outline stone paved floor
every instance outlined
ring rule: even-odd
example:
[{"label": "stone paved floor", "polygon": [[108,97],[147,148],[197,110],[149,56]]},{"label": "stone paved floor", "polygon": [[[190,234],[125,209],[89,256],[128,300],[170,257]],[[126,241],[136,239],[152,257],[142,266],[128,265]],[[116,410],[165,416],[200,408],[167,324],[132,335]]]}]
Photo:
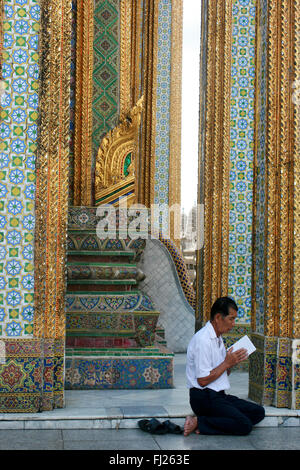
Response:
[{"label": "stone paved floor", "polygon": [[[118,451],[168,451],[183,451],[248,450],[300,450],[300,431],[299,422],[300,410],[281,410],[271,407],[266,408],[269,414],[248,436],[198,436],[194,434],[187,437],[169,434],[161,436],[150,435],[137,428],[137,422],[142,416],[157,417],[161,420],[170,419],[180,425],[184,423],[184,412],[189,413],[188,394],[185,383],[185,354],[176,355],[175,366],[175,388],[163,390],[128,390],[66,391],[66,408],[35,414],[25,413],[0,413],[0,450],[14,451],[19,450],[102,450],[111,452],[112,457]],[[232,373],[230,393],[246,399],[248,390],[248,373]],[[115,429],[117,420],[109,417],[121,413],[122,417],[119,421],[119,429]]]},{"label": "stone paved floor", "polygon": [[154,451],[169,450],[176,451],[217,450],[300,450],[300,435],[299,428],[277,428],[267,427],[265,428],[254,428],[248,436],[198,436],[194,434],[187,437],[175,435],[154,436],[137,429],[105,430],[101,429],[71,430],[0,430],[0,451],[5,450],[101,450],[113,451],[122,451],[147,450]]}]

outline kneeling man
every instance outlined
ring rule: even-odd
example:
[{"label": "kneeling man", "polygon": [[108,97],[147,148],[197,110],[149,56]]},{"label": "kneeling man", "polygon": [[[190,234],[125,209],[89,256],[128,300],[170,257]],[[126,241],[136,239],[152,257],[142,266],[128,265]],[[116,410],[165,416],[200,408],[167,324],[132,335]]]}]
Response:
[{"label": "kneeling man", "polygon": [[227,353],[221,336],[233,328],[237,314],[238,308],[235,302],[229,297],[223,297],[216,300],[211,309],[210,321],[192,337],[187,350],[187,363],[186,367],[187,383],[189,390],[191,407],[196,416],[187,416],[184,427],[184,435],[186,436],[195,431],[198,434],[219,435],[247,435],[252,430],[252,426],[260,422],[265,416],[264,407],[225,393],[230,387],[228,375],[233,366],[247,359],[248,355],[246,350],[242,348],[232,353],[232,347]]}]

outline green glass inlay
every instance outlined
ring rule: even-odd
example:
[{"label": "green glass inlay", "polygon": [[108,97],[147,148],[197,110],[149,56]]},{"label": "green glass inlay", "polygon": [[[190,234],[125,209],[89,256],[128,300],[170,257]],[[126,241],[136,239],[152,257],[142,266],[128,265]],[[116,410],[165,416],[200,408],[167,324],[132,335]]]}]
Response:
[{"label": "green glass inlay", "polygon": [[132,153],[129,153],[126,157],[124,163],[124,175],[126,178],[129,174],[129,173],[128,169],[132,161]]}]

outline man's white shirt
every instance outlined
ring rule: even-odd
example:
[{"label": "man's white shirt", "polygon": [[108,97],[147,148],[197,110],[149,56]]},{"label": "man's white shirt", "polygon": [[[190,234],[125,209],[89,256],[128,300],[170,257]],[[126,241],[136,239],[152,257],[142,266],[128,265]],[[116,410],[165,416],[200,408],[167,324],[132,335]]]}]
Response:
[{"label": "man's white shirt", "polygon": [[187,384],[188,388],[193,388],[193,387],[201,389],[206,388],[210,388],[216,391],[226,390],[230,388],[230,385],[227,372],[226,370],[219,378],[207,385],[207,387],[201,387],[197,381],[197,378],[201,378],[209,376],[210,372],[223,362],[226,356],[226,352],[222,337],[221,336],[217,337],[213,326],[209,320],[205,326],[196,333],[192,338],[187,349],[187,359],[186,370]]}]

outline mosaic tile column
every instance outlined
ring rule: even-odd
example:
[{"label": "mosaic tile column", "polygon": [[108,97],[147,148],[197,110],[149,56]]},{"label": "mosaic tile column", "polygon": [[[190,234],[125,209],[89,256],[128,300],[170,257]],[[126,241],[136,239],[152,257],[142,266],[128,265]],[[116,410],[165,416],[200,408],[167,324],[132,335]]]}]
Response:
[{"label": "mosaic tile column", "polygon": [[35,195],[35,158],[37,133],[38,81],[39,70],[38,37],[40,13],[38,2],[6,1],[4,5],[4,32],[2,77],[7,87],[1,101],[1,123],[0,192],[1,196],[0,211],[0,264],[1,268],[0,287],[1,320],[0,335],[7,337],[24,337],[32,335],[34,277],[33,276],[34,201]]},{"label": "mosaic tile column", "polygon": [[232,78],[231,97],[230,144],[230,182],[229,205],[229,258],[228,281],[228,294],[234,298],[239,308],[238,313],[238,323],[250,325],[251,317],[251,275],[252,253],[252,209],[253,187],[254,107],[255,79],[255,0],[234,0],[233,5],[233,33],[231,74]]},{"label": "mosaic tile column", "polygon": [[300,250],[299,221],[300,201],[299,180],[300,176],[299,155],[299,109],[300,103],[295,89],[300,78],[299,40],[300,2],[261,0],[257,2],[257,40],[256,109],[254,179],[253,248],[253,267],[252,290],[253,303],[252,318],[252,339],[258,349],[250,358],[249,397],[266,405],[300,409],[300,369],[299,360],[300,326],[299,296]]},{"label": "mosaic tile column", "polygon": [[[67,205],[67,173],[66,169],[69,123],[68,34],[69,1],[54,1],[50,3],[34,0],[4,0],[4,7],[2,67],[2,76],[7,87],[1,101],[0,208],[0,339],[5,346],[5,357],[0,366],[0,410],[4,412],[36,411],[63,405],[63,343],[59,340],[64,337],[64,299],[62,295],[64,286],[63,259],[63,215]],[[66,128],[62,124],[62,108],[67,112]],[[53,317],[57,320],[54,330],[50,331]],[[50,49],[56,59],[48,62]],[[43,119],[39,118],[39,105],[43,110]],[[49,6],[52,14],[49,29]],[[47,34],[51,35],[46,42],[42,42]],[[49,83],[53,85],[52,90],[45,85]],[[52,318],[48,310],[55,312]],[[64,67],[64,76],[60,68]]]},{"label": "mosaic tile column", "polygon": [[0,340],[5,343],[6,362],[0,365],[0,409],[5,410],[11,407],[15,409],[19,407],[29,411],[33,407],[38,407],[41,393],[42,375],[42,362],[39,343],[33,337],[34,305],[34,239],[35,217],[34,205],[36,185],[35,165],[37,144],[38,92],[39,63],[38,36],[40,25],[40,9],[39,2],[32,0],[5,0],[0,7],[4,6],[3,28],[2,77],[5,83],[5,92],[1,100],[1,118],[0,131],[1,135],[0,152],[0,193],[1,197],[0,208]]}]

